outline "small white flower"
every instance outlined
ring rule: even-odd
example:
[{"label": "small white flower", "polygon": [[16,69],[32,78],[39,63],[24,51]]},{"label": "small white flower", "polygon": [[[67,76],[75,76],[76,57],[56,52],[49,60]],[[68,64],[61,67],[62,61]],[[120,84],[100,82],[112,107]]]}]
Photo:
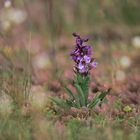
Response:
[{"label": "small white flower", "polygon": [[12,8],[8,8],[10,9],[2,10],[0,13],[0,28],[5,31],[9,30],[12,26],[13,25],[20,24],[24,22],[26,20],[27,16],[26,11],[18,9]]},{"label": "small white flower", "polygon": [[121,66],[125,68],[129,67],[131,65],[131,61],[129,57],[127,56],[123,56],[122,58],[121,56],[120,62]]},{"label": "small white flower", "polygon": [[7,8],[11,7],[12,4],[10,0],[6,0],[4,4],[4,7]]},{"label": "small white flower", "polygon": [[46,68],[49,64],[49,59],[46,53],[40,53],[42,54],[38,54],[37,57],[36,55],[33,61],[34,68],[35,67],[36,67],[40,69],[42,69]]},{"label": "small white flower", "polygon": [[16,9],[11,9],[8,14],[9,15],[7,15],[10,21],[16,24],[20,24],[24,22],[26,20],[27,16],[26,12],[22,10]]},{"label": "small white flower", "polygon": [[140,36],[137,36],[133,38],[132,41],[132,45],[136,48],[140,48]]}]

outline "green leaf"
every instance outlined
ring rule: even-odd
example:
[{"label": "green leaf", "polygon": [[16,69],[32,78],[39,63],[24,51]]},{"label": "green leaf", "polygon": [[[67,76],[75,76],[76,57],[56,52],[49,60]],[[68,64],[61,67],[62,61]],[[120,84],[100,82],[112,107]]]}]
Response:
[{"label": "green leaf", "polygon": [[106,90],[108,91],[98,92],[97,94],[93,99],[89,105],[88,106],[89,108],[93,108],[94,107],[101,102],[110,91],[110,89]]},{"label": "green leaf", "polygon": [[72,101],[70,100],[66,100],[66,103],[68,107],[71,107],[80,108],[80,106],[79,102]]},{"label": "green leaf", "polygon": [[79,86],[76,82],[75,85],[75,86],[78,93],[79,100],[81,104],[81,106],[85,106],[86,105],[85,102],[85,97],[81,87],[80,88],[80,84]]},{"label": "green leaf", "polygon": [[100,101],[99,97],[100,93],[99,91],[90,103],[89,103],[88,107],[91,108],[95,107]]},{"label": "green leaf", "polygon": [[98,98],[102,101],[104,99],[108,92],[104,91],[106,92],[101,92],[101,93]]},{"label": "green leaf", "polygon": [[73,102],[70,100],[66,100],[66,104],[70,107],[74,106],[73,105]]},{"label": "green leaf", "polygon": [[75,84],[76,82],[78,85],[82,85],[81,84],[83,81],[84,77],[80,74],[76,74],[75,80]]},{"label": "green leaf", "polygon": [[65,102],[61,99],[57,97],[54,98],[50,97],[51,100],[57,105],[61,107],[66,107],[67,106],[66,102]]},{"label": "green leaf", "polygon": [[72,100],[76,100],[76,96],[75,95],[70,89],[65,86],[66,93],[69,95],[70,98],[71,96]]},{"label": "green leaf", "polygon": [[83,76],[79,74],[77,74],[76,77],[75,83],[79,85],[81,88],[83,92],[85,101],[85,105],[87,105],[88,99],[89,86],[90,76],[89,75],[85,76]]},{"label": "green leaf", "polygon": [[81,83],[81,87],[84,93],[86,105],[88,100],[89,84],[90,78],[88,74],[86,77],[84,77]]},{"label": "green leaf", "polygon": [[98,98],[96,99],[95,99],[89,107],[89,108],[93,108],[94,107],[98,104],[100,103],[100,99]]},{"label": "green leaf", "polygon": [[[66,101],[69,102],[68,104],[70,105],[71,104],[71,107],[76,107],[76,108],[80,108],[80,102],[78,97],[79,96],[72,92],[70,89],[65,86],[66,93],[68,94],[71,99]],[[71,102],[71,103],[70,102]],[[70,103],[70,104],[69,104]]]}]

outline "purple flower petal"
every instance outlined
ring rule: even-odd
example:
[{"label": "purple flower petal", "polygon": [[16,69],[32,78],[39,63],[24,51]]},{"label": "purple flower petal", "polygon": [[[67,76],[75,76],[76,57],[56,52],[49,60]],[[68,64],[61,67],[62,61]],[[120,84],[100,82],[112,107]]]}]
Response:
[{"label": "purple flower petal", "polygon": [[83,40],[81,38],[77,37],[76,40],[76,44],[79,48],[83,43]]},{"label": "purple flower petal", "polygon": [[83,69],[85,67],[84,64],[82,64],[81,62],[79,63],[77,68],[79,69]]},{"label": "purple flower petal", "polygon": [[[76,39],[76,46],[74,51],[72,51],[70,55],[71,55],[72,60],[76,63],[74,67],[75,67],[75,70],[79,73],[84,74],[82,75],[88,74],[91,69],[96,67],[97,65],[97,61],[96,63],[92,57],[91,58],[92,52],[92,48],[91,46],[86,44],[85,46],[85,42],[89,41],[87,40],[89,39],[84,39],[80,37],[77,33],[73,33],[73,35]],[[84,42],[84,46],[83,44]]]},{"label": "purple flower petal", "polygon": [[91,64],[94,69],[96,67],[98,63],[94,61],[95,62],[91,62],[93,63]]},{"label": "purple flower petal", "polygon": [[91,59],[91,58],[86,55],[85,54],[84,59],[86,63],[90,63]]}]

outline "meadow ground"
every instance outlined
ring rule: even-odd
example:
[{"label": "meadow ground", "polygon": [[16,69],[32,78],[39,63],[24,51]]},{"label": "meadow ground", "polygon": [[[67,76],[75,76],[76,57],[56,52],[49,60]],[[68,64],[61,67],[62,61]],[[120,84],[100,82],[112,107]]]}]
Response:
[{"label": "meadow ground", "polygon": [[[8,0],[0,3],[0,140],[89,140],[140,140],[140,52],[140,14],[138,1],[124,1],[120,4],[120,0],[116,1],[111,1],[107,0],[103,1],[93,0],[82,1],[74,0],[66,0],[58,1],[54,0],[28,1],[24,0],[20,2],[18,0],[12,1]],[[65,101],[68,97],[64,88],[65,84],[74,92],[73,83],[74,75],[73,66],[74,64],[70,58],[70,53],[74,47],[74,39],[72,35],[73,32],[77,32],[83,36],[89,38],[89,44],[93,46],[93,55],[98,63],[97,67],[90,72],[89,100],[95,96],[99,91],[103,91],[111,88],[110,92],[100,104],[91,110],[85,107],[77,108],[72,107],[68,109],[57,105],[50,99],[58,97]]]}]

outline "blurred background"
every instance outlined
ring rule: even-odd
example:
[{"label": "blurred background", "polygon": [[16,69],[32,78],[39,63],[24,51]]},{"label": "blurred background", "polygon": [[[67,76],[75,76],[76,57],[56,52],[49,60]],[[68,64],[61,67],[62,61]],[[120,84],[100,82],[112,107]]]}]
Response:
[{"label": "blurred background", "polygon": [[[63,133],[68,136],[71,129],[73,133],[73,129],[79,130],[79,125],[85,134],[85,139],[87,136],[93,140],[93,136],[96,133],[98,138],[103,137],[108,133],[108,139],[114,138],[121,139],[128,139],[130,133],[130,139],[137,139],[135,134],[139,135],[138,116],[140,113],[140,58],[140,0],[0,0],[0,94],[0,139],[32,139],[33,137],[38,140],[46,140],[47,135],[51,139],[55,135],[48,132],[57,132],[52,130],[52,124],[50,124],[50,120],[56,121],[56,129],[59,136],[58,139],[65,139]],[[94,116],[93,122],[95,125],[90,132],[88,128],[91,121],[87,120],[84,130],[80,125],[79,122],[71,122],[67,125],[70,129],[66,133],[65,125],[60,124],[66,119],[60,120],[51,111],[51,113],[47,110],[49,105],[50,111],[54,107],[48,100],[48,96],[59,96],[65,100],[66,96],[62,85],[66,84],[73,90],[72,84],[74,75],[73,68],[74,64],[70,58],[70,52],[74,49],[75,41],[72,35],[75,31],[83,37],[87,37],[90,39],[88,43],[93,46],[93,55],[98,63],[97,67],[91,73],[91,79],[89,97],[93,97],[96,92],[104,89],[111,88],[111,93],[107,97],[105,104],[97,108],[97,112],[106,113],[102,116]],[[115,127],[125,129],[125,138],[122,131],[111,128],[110,124],[115,124]],[[13,102],[17,105],[20,111],[20,115],[15,114],[16,110],[13,106]],[[105,126],[107,120],[116,120],[112,123],[110,121],[108,127],[101,128],[98,126]],[[13,113],[14,115],[10,118],[6,117],[2,118],[1,116],[5,115]],[[25,118],[22,116],[32,116],[32,122],[30,118],[31,117]],[[49,115],[49,121],[45,118]],[[99,135],[103,131],[105,135]],[[71,140],[74,137],[71,133]],[[125,122],[122,127],[121,122]]]},{"label": "blurred background", "polygon": [[[19,65],[23,66],[19,59],[25,55],[27,55],[26,50],[30,54],[32,61],[34,67],[39,70],[43,69],[45,66],[45,72],[51,63],[54,70],[63,71],[64,69],[61,64],[61,61],[66,61],[66,65],[70,63],[69,56],[69,49],[72,49],[74,42],[72,36],[71,37],[72,32],[77,32],[82,35],[90,37],[90,43],[94,46],[95,54],[100,65],[103,61],[107,61],[108,65],[111,66],[118,59],[122,59],[121,63],[126,63],[123,65],[129,65],[132,53],[139,50],[140,36],[140,4],[139,0],[82,0],[39,0],[1,0],[0,5],[0,48],[10,53],[10,49],[12,52],[13,50],[18,51],[23,49],[22,55],[18,56]],[[43,76],[37,74],[40,82],[46,77],[47,79],[47,75]],[[24,59],[25,64],[24,68],[27,67],[27,60]],[[100,57],[104,58],[102,61]],[[128,70],[130,70],[134,67],[132,67]],[[119,72],[121,74],[123,73]]]},{"label": "blurred background", "polygon": [[[55,92],[60,90],[61,86],[64,82],[71,82],[73,75],[73,62],[71,62],[69,54],[74,46],[74,39],[72,36],[72,32],[76,32],[84,37],[88,37],[90,39],[89,44],[93,45],[94,52],[94,56],[97,60],[98,64],[97,68],[91,72],[93,81],[97,83],[103,83],[108,86],[110,86],[117,90],[126,82],[136,81],[137,84],[140,79],[139,73],[140,43],[140,4],[139,0],[72,0],[1,0],[0,5],[0,61],[1,65],[0,69],[1,73],[1,78],[8,81],[9,75],[15,73],[21,75],[29,82],[30,81],[31,85],[37,85],[46,86],[49,91],[51,90]],[[3,82],[1,82],[1,87],[3,87]],[[20,77],[18,75],[15,79]],[[132,78],[134,80],[128,80]]]},{"label": "blurred background", "polygon": [[[98,64],[97,68],[91,72],[92,77],[94,82],[99,83],[103,83],[106,85],[118,90],[123,83],[128,82],[140,80],[139,72],[140,44],[140,4],[139,0],[72,0],[1,0],[0,5],[0,46],[1,78],[5,80],[13,73],[18,73],[24,77],[26,77],[26,81],[30,81],[31,85],[39,85],[47,87],[47,90],[55,92],[60,88],[64,82],[71,82],[73,75],[73,63],[70,59],[69,53],[74,47],[74,39],[72,36],[72,32],[76,32],[84,37],[88,37],[90,39],[89,44],[93,45],[94,56],[97,60]],[[3,82],[1,82],[1,87],[3,87]],[[128,79],[133,78],[133,81]]]}]

